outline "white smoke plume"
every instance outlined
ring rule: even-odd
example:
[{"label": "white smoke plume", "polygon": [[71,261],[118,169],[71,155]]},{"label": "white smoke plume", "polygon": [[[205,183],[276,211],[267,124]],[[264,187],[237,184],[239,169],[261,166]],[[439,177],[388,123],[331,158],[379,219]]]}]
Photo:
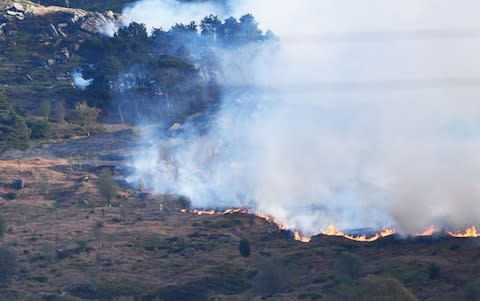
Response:
[{"label": "white smoke plume", "polygon": [[84,79],[82,73],[79,71],[75,71],[71,74],[75,87],[76,87],[83,90],[87,88],[91,83],[93,81],[90,79]]},{"label": "white smoke plume", "polygon": [[[213,129],[205,136],[181,135],[174,139],[162,139],[146,133],[145,139],[153,143],[151,147],[140,152],[135,163],[138,173],[131,178],[142,178],[150,187],[162,192],[173,192],[189,196],[195,206],[209,208],[248,206],[271,215],[311,235],[333,223],[342,228],[395,226],[401,233],[408,234],[419,232],[431,225],[459,228],[480,223],[480,181],[480,68],[480,19],[476,16],[480,3],[474,0],[450,1],[386,1],[249,0],[230,3],[233,16],[252,13],[265,29],[270,28],[280,39],[279,47],[265,49],[252,58],[225,54],[225,86],[254,86],[253,92],[227,94]],[[145,23],[150,27],[168,27],[177,23],[198,20],[212,12],[222,16],[225,9],[211,4],[179,4],[173,1],[144,0],[124,11],[128,20]]]}]

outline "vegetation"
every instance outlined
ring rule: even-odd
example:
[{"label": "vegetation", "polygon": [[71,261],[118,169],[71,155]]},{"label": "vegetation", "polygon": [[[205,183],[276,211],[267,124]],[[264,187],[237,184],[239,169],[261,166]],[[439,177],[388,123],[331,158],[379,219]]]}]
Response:
[{"label": "vegetation", "polygon": [[250,243],[249,242],[247,239],[242,239],[239,244],[238,247],[239,252],[242,257],[249,257],[251,253]]},{"label": "vegetation", "polygon": [[33,121],[30,121],[27,123],[30,130],[30,137],[31,139],[35,139],[48,138],[52,136],[52,126],[48,121],[44,120],[37,120]]},{"label": "vegetation", "polygon": [[46,121],[48,121],[49,118],[51,113],[52,107],[51,103],[50,101],[45,99],[45,100],[42,101],[40,105],[41,113],[41,114]]},{"label": "vegetation", "polygon": [[7,99],[2,90],[0,90],[0,152],[4,151],[9,148],[14,148],[22,150],[26,150],[29,146],[29,141],[30,131],[27,126],[24,119],[17,113],[11,103]]},{"label": "vegetation", "polygon": [[359,285],[353,289],[353,293],[349,300],[371,301],[417,301],[418,299],[398,280],[394,278],[369,275],[359,281]]},{"label": "vegetation", "polygon": [[15,273],[16,269],[16,258],[15,253],[11,250],[7,248],[3,247],[0,247],[0,283],[3,284]]},{"label": "vegetation", "polygon": [[117,195],[119,189],[115,182],[114,182],[111,170],[107,168],[105,168],[101,170],[99,177],[97,181],[97,188],[100,193],[106,200],[106,201],[110,203],[113,198]]},{"label": "vegetation", "polygon": [[2,216],[0,216],[0,239],[3,239],[3,237],[6,231],[6,226],[7,228],[5,218]]},{"label": "vegetation", "polygon": [[361,258],[349,252],[342,252],[337,258],[335,267],[337,273],[337,277],[345,277],[348,279],[357,279],[361,276],[362,266],[363,264]]},{"label": "vegetation", "polygon": [[91,131],[97,128],[97,122],[100,112],[100,110],[96,108],[88,106],[85,102],[80,102],[75,105],[75,116],[78,123],[84,127],[87,131]]},{"label": "vegetation", "polygon": [[476,285],[472,283],[470,283],[465,286],[464,296],[466,300],[471,301],[476,301],[480,300],[480,288]]},{"label": "vegetation", "polygon": [[190,114],[214,110],[219,103],[220,97],[220,86],[217,81],[220,59],[216,54],[217,49],[228,49],[233,50],[248,45],[261,43],[274,37],[271,33],[263,34],[252,15],[246,15],[237,20],[233,17],[222,21],[214,16],[206,17],[201,23],[178,24],[167,30],[155,29],[149,37],[145,25],[136,23],[120,28],[113,38],[107,37],[96,37],[86,42],[80,53],[85,60],[83,67],[85,77],[93,81],[86,89],[88,104],[100,108],[104,112],[116,112],[117,118],[123,122],[154,121],[162,120],[168,123],[183,122]]}]

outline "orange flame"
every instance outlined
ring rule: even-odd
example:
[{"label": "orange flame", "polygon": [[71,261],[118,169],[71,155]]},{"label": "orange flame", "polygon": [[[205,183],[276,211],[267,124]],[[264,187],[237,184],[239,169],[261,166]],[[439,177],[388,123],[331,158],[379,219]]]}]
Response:
[{"label": "orange flame", "polygon": [[305,243],[309,243],[311,241],[311,237],[305,236],[301,234],[298,230],[294,230],[293,232],[294,234],[294,238],[297,242],[298,241]]},{"label": "orange flame", "polygon": [[440,231],[436,226],[432,225],[424,231],[420,233],[415,234],[415,236],[420,237],[422,237],[431,236]]},{"label": "orange flame", "polygon": [[475,238],[480,237],[480,236],[475,226],[472,226],[463,231],[455,232],[448,232],[449,235],[458,238]]},{"label": "orange flame", "polygon": [[326,230],[322,230],[321,232],[323,235],[330,236],[334,236],[343,237],[350,240],[361,242],[372,242],[382,238],[394,235],[396,233],[395,229],[391,228],[386,228],[381,231],[381,232],[369,237],[367,235],[363,235],[357,236],[347,234],[337,229],[334,225],[330,225]]}]

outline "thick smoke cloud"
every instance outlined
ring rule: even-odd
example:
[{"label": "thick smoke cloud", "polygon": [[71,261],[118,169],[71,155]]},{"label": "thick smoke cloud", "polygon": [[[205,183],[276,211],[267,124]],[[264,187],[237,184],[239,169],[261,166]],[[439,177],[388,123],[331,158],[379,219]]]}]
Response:
[{"label": "thick smoke cloud", "polygon": [[[280,40],[279,45],[264,48],[253,55],[237,56],[242,52],[224,54],[224,85],[232,90],[224,96],[222,109],[208,136],[190,135],[188,129],[174,139],[159,139],[146,134],[145,139],[153,142],[152,147],[139,154],[135,164],[139,173],[131,178],[142,178],[151,187],[163,192],[174,192],[189,195],[196,207],[224,207],[249,206],[273,216],[312,235],[333,222],[341,228],[394,226],[404,234],[416,233],[433,224],[457,229],[479,223],[480,171],[480,62],[477,58],[480,48],[480,21],[475,14],[480,7],[477,1],[404,1],[398,2],[374,1],[325,1],[249,0],[230,3],[231,13],[236,16],[252,12],[263,27],[272,29]],[[156,27],[168,27],[176,23],[198,20],[212,12],[223,17],[225,9],[214,4],[179,4],[173,1],[146,0],[124,11],[128,19]]]}]

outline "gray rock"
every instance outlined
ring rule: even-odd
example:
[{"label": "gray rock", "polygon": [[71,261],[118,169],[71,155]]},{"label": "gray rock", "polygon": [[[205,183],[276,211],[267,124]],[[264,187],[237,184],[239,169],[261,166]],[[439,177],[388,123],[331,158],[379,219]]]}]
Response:
[{"label": "gray rock", "polygon": [[59,34],[57,30],[53,24],[49,24],[51,34],[56,38],[59,37]]},{"label": "gray rock", "polygon": [[16,10],[18,12],[25,12],[25,10],[24,6],[20,3],[16,3],[18,2],[14,3],[12,8]]}]

